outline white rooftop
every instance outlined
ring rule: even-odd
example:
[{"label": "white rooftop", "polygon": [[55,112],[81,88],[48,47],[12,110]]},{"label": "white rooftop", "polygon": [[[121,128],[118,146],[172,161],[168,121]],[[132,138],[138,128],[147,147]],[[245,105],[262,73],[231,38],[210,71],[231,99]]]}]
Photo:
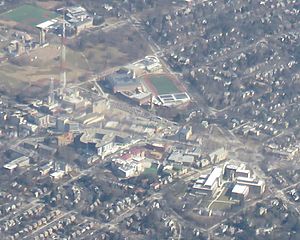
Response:
[{"label": "white rooftop", "polygon": [[245,194],[249,191],[249,187],[248,186],[236,184],[232,190],[232,193],[241,194]]},{"label": "white rooftop", "polygon": [[49,20],[41,23],[35,26],[38,28],[45,29],[49,28],[49,27],[57,22],[57,20],[54,19],[50,20]]},{"label": "white rooftop", "polygon": [[141,93],[140,93],[132,95],[132,98],[141,99],[142,99],[149,96],[150,95],[152,94],[148,92],[143,92]]},{"label": "white rooftop", "polygon": [[229,164],[227,165],[226,166],[227,169],[232,169],[236,170],[240,167],[232,164]]},{"label": "white rooftop", "polygon": [[198,179],[197,181],[196,179],[196,184],[204,184],[205,183],[205,179]]},{"label": "white rooftop", "polygon": [[237,172],[244,173],[248,173],[249,175],[250,171],[251,170],[245,169],[237,169]]},{"label": "white rooftop", "polygon": [[18,165],[14,163],[10,163],[6,164],[3,166],[5,169],[12,170],[18,167]]},{"label": "white rooftop", "polygon": [[64,171],[60,170],[57,171],[50,174],[51,177],[58,178],[62,177],[65,173]]},{"label": "white rooftop", "polygon": [[252,183],[257,181],[255,180],[257,179],[252,178],[244,177],[237,177],[237,181],[246,182]]},{"label": "white rooftop", "polygon": [[205,186],[209,187],[213,186],[213,185],[217,179],[221,177],[222,175],[222,168],[217,167],[213,169],[213,170],[206,181],[204,185]]}]

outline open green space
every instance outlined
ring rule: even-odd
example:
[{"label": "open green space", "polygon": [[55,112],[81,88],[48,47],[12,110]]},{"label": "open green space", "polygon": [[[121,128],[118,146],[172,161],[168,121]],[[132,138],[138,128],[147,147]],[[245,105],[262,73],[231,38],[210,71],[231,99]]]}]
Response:
[{"label": "open green space", "polygon": [[214,211],[224,211],[230,209],[232,205],[231,203],[223,202],[214,202],[210,207],[211,210]]},{"label": "open green space", "polygon": [[43,22],[54,18],[58,16],[55,12],[52,12],[34,5],[25,4],[13,9],[8,11],[0,15],[0,18],[4,20],[15,21],[13,22],[21,23],[34,27],[38,24]]},{"label": "open green space", "polygon": [[149,79],[152,84],[156,89],[159,95],[167,94],[176,93],[180,92],[176,85],[175,84],[169,77],[162,75],[152,75],[154,76],[150,76]]},{"label": "open green space", "polygon": [[149,167],[151,168],[146,168],[143,173],[144,174],[149,175],[147,174],[153,175],[157,175],[157,168],[153,167]]}]

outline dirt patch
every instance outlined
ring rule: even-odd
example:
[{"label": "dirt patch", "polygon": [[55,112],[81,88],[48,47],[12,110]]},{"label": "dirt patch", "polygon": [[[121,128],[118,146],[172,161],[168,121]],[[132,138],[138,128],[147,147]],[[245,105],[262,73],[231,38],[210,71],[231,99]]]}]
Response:
[{"label": "dirt patch", "polygon": [[[28,84],[30,86],[34,85],[42,87],[49,85],[50,78],[59,79],[60,77],[60,47],[57,45],[51,45],[44,48],[39,48],[29,53],[13,59],[12,61],[1,65],[0,68],[0,85],[2,89],[17,90],[21,89]],[[67,50],[67,61],[65,69],[66,69],[68,82],[76,82],[83,77],[90,73],[87,65],[81,53],[68,49]]]},{"label": "dirt patch", "polygon": [[49,10],[55,10],[63,5],[61,4],[63,3],[61,3],[57,1],[46,1],[44,2],[36,1],[36,5],[37,5],[42,8]]},{"label": "dirt patch", "polygon": [[5,20],[1,19],[0,21],[0,25],[4,25],[12,28],[16,26],[18,24],[14,21]]}]

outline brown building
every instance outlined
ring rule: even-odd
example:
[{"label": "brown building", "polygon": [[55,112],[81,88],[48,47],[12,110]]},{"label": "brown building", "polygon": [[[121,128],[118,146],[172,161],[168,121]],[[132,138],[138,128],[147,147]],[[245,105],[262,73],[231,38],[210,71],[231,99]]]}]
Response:
[{"label": "brown building", "polygon": [[57,145],[60,146],[65,146],[70,144],[73,143],[74,139],[74,137],[73,133],[68,132],[62,135],[58,136],[57,137]]}]

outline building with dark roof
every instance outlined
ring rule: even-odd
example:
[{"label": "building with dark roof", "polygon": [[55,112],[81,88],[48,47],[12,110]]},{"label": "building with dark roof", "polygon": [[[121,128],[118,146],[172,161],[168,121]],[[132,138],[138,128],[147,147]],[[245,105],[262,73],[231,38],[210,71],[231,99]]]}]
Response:
[{"label": "building with dark roof", "polygon": [[125,69],[127,68],[123,68],[105,78],[110,89],[115,93],[127,91],[135,91],[136,89],[141,87],[141,83],[140,80],[135,77],[135,74],[133,70]]}]

